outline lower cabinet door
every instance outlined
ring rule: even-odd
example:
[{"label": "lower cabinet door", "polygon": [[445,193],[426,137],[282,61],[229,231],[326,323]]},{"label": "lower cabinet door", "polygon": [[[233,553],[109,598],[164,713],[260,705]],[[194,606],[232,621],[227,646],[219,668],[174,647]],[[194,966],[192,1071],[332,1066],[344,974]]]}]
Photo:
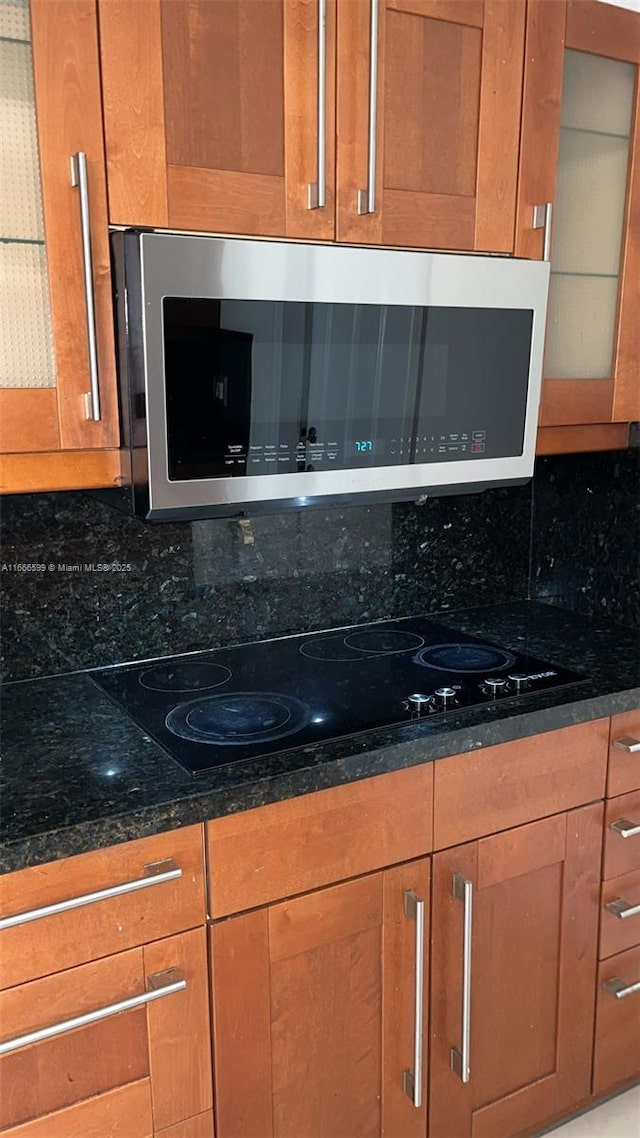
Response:
[{"label": "lower cabinet door", "polygon": [[640,945],[611,958],[601,964],[599,969],[593,1081],[593,1093],[600,1096],[623,1082],[640,1077]]},{"label": "lower cabinet door", "polygon": [[596,975],[599,881],[603,806],[595,804],[434,854],[430,1138],[508,1138],[530,1130],[586,1099],[590,1093]]},{"label": "lower cabinet door", "polygon": [[216,1138],[380,1138],[381,1133],[404,1138],[423,1138],[426,1132],[427,1014],[427,965],[430,864],[426,858],[215,923],[211,928],[216,1114]]},{"label": "lower cabinet door", "polygon": [[212,1108],[207,970],[206,933],[202,928],[7,989],[0,994],[0,1086],[0,1132],[4,1138],[148,1138],[161,1129]]}]

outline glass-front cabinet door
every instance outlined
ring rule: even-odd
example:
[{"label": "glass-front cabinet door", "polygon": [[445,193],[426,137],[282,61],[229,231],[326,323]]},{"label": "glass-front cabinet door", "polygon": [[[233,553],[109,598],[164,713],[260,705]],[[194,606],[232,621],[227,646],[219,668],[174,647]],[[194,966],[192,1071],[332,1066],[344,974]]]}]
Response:
[{"label": "glass-front cabinet door", "polygon": [[119,475],[117,402],[97,31],[96,0],[0,0],[0,296],[2,307],[2,335],[0,339],[0,485],[4,492],[111,484]]},{"label": "glass-front cabinet door", "polygon": [[3,332],[0,342],[0,386],[1,390],[47,391],[55,387],[51,317],[37,141],[31,34],[28,4],[23,0],[0,3],[0,128],[3,140],[0,154],[2,191],[0,195],[0,288]]},{"label": "glass-front cabinet door", "polygon": [[[551,272],[540,427],[590,426],[583,436],[586,450],[609,438],[609,445],[624,444],[624,424],[640,417],[640,166],[640,128],[638,71],[640,62],[640,14],[593,0],[569,0],[568,4],[530,0],[528,21],[517,250],[522,256],[550,256]],[[605,433],[595,428],[605,424],[621,424]],[[557,439],[570,441],[568,432]]]}]

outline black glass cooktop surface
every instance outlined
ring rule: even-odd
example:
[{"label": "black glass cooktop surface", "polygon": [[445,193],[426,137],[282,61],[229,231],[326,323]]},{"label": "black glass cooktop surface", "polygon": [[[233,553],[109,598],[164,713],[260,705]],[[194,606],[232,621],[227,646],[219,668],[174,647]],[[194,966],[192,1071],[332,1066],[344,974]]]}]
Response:
[{"label": "black glass cooktop surface", "polygon": [[531,693],[584,682],[586,677],[533,657],[453,631],[423,618],[405,619],[259,642],[140,664],[101,669],[91,677],[149,734],[189,771],[195,773],[291,748],[332,740],[365,731],[446,715],[453,709],[524,698]]}]

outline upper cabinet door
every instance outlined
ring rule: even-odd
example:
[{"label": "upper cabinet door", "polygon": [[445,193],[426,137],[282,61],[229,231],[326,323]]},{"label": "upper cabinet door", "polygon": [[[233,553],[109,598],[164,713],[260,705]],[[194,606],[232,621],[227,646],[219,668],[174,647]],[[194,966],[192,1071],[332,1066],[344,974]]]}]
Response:
[{"label": "upper cabinet door", "polygon": [[[0,213],[2,301],[6,301],[0,357],[0,452],[8,457],[2,462],[2,490],[63,489],[75,486],[108,484],[120,463],[96,453],[98,448],[117,448],[119,440],[100,89],[95,0],[33,0],[0,7],[0,59],[3,155]],[[75,155],[83,176],[72,180],[70,162]]]},{"label": "upper cabinet door", "polygon": [[524,40],[525,4],[516,0],[342,0],[338,1],[338,183],[337,238],[342,241],[509,253],[513,251]]},{"label": "upper cabinet door", "polygon": [[[590,0],[549,3],[545,0],[530,0],[528,5],[522,141],[516,252],[524,256],[550,255],[551,274],[540,425],[625,423],[640,417],[640,322],[637,315],[640,304],[640,86],[637,79],[640,60],[640,17],[631,11]],[[532,230],[535,206],[542,216],[546,203],[550,232]]]},{"label": "upper cabinet door", "polygon": [[100,0],[101,51],[110,223],[216,232],[329,239],[334,237],[335,39],[335,0]]}]

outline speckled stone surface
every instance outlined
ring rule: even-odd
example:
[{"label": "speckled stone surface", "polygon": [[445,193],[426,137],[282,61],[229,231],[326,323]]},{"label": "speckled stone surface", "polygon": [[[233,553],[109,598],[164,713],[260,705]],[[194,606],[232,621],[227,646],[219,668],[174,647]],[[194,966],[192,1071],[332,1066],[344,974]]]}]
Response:
[{"label": "speckled stone surface", "polygon": [[537,459],[533,495],[531,596],[580,612],[640,628],[640,448],[624,451],[572,455]]},{"label": "speckled stone surface", "polygon": [[0,606],[4,679],[23,679],[185,651],[219,647],[225,644],[378,619],[525,597],[528,577],[531,485],[428,501],[425,505],[387,504],[266,515],[253,519],[247,545],[238,522],[225,520],[152,524],[126,517],[104,503],[79,493],[5,497],[0,510],[2,565],[45,565],[43,572],[3,570]]},{"label": "speckled stone surface", "polygon": [[526,601],[438,614],[441,623],[586,673],[591,682],[575,688],[540,694],[465,711],[457,711],[422,724],[392,728],[231,766],[193,778],[142,733],[96,686],[88,673],[11,683],[3,689],[3,782],[1,798],[3,846],[0,852],[0,871],[10,871],[389,771],[627,710],[640,705],[640,635],[635,631],[599,621],[593,622],[551,606]]},{"label": "speckled stone surface", "polygon": [[[178,652],[218,647],[228,643],[346,624],[532,597],[636,627],[640,625],[640,451],[546,457],[537,461],[534,481],[526,486],[497,489],[480,494],[429,499],[423,507],[403,503],[292,512],[253,518],[249,545],[235,520],[148,524],[128,517],[87,495],[75,493],[6,497],[0,504],[2,670],[6,680],[23,679]],[[17,571],[11,565],[44,565],[43,572]]]}]

